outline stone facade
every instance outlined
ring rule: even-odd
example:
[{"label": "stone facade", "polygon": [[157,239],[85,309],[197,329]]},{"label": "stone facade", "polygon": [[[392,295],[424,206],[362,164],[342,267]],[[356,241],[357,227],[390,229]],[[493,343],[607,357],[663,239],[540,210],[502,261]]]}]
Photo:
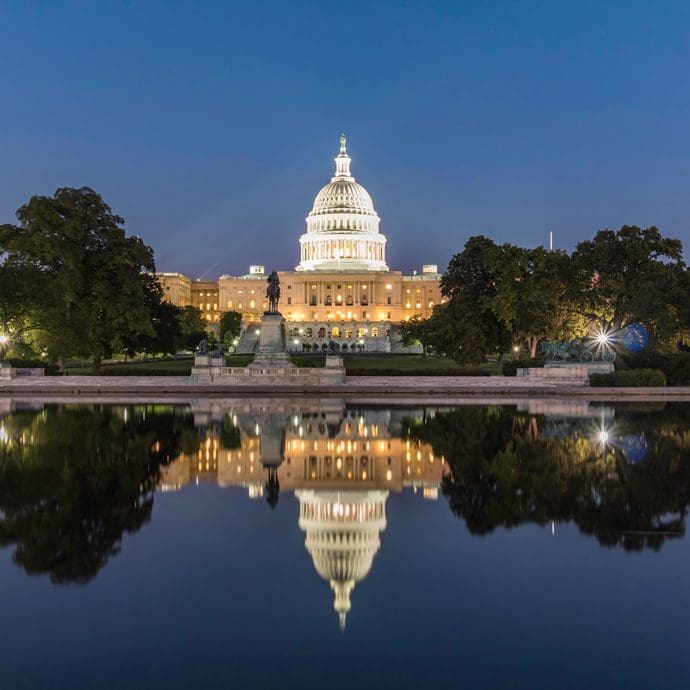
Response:
[{"label": "stone facade", "polygon": [[[334,178],[321,189],[307,218],[307,231],[300,239],[300,262],[294,271],[278,271],[281,287],[280,310],[287,322],[287,346],[292,351],[323,351],[331,340],[343,351],[389,351],[396,348],[395,326],[414,317],[429,317],[434,306],[444,301],[440,289],[440,277],[436,265],[430,263],[411,275],[388,269],[385,255],[386,237],[379,232],[379,217],[365,188],[356,182],[350,171],[350,159],[342,136]],[[196,305],[211,324],[218,322],[223,311],[236,311],[242,314],[244,330],[240,351],[253,352],[259,342],[256,327],[267,307],[266,290],[266,273],[263,266],[257,265],[241,276],[222,275],[217,281],[197,281],[178,273],[157,273],[166,299],[181,306]]]}]

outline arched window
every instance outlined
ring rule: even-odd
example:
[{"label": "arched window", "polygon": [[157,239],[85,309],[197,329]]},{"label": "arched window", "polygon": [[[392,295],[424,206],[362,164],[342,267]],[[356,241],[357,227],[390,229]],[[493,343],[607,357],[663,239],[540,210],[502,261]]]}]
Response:
[{"label": "arched window", "polygon": [[317,304],[317,296],[314,294],[313,293],[310,297],[310,306],[316,306]]},{"label": "arched window", "polygon": [[308,327],[305,334],[307,338],[309,338],[313,337],[313,331],[311,327]]},{"label": "arched window", "polygon": [[255,308],[255,302],[252,298],[252,300],[250,300],[250,304],[249,305],[251,309]]},{"label": "arched window", "polygon": [[371,333],[372,337],[378,337],[379,332],[378,327],[374,326],[373,328],[372,326]]},{"label": "arched window", "polygon": [[326,334],[326,330],[324,327],[320,327],[318,331],[318,338],[325,338]]},{"label": "arched window", "polygon": [[346,305],[348,306],[352,306],[353,304],[353,299],[352,295],[347,295],[346,300]]},{"label": "arched window", "polygon": [[340,331],[339,327],[335,326],[334,326],[331,331],[331,336],[334,337],[340,337]]},{"label": "arched window", "polygon": [[368,306],[368,299],[367,295],[363,295],[360,299],[360,304],[363,306]]},{"label": "arched window", "polygon": [[327,295],[325,299],[325,306],[332,306],[332,299],[331,295]]},{"label": "arched window", "polygon": [[350,339],[352,338],[353,334],[353,332],[351,328],[345,330],[345,338]]}]

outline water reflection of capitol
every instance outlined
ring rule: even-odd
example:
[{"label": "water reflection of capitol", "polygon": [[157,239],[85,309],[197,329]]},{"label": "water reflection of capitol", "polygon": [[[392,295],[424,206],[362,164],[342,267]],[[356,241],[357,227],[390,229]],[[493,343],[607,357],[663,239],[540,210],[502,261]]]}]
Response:
[{"label": "water reflection of capitol", "polygon": [[298,403],[252,400],[229,404],[216,402],[193,406],[196,420],[204,434],[198,453],[180,456],[163,471],[161,486],[163,490],[177,490],[190,483],[214,482],[223,487],[245,487],[250,498],[264,497],[273,505],[277,499],[277,491],[292,491],[299,502],[299,526],[305,533],[305,546],[319,575],[329,582],[334,594],[334,608],[344,629],[353,587],[367,576],[380,546],[380,534],[386,527],[386,503],[389,493],[410,489],[428,499],[436,499],[445,464],[443,458],[434,455],[430,446],[403,437],[403,418],[422,416],[423,412],[345,408],[342,402],[333,400],[317,401],[306,409],[303,400]]}]

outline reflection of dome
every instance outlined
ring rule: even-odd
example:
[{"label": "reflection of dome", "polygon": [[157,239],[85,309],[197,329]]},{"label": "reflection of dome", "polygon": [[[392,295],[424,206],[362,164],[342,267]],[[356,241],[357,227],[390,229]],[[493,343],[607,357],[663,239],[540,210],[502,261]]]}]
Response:
[{"label": "reflection of dome", "polygon": [[329,582],[335,594],[334,608],[339,615],[341,629],[345,628],[346,616],[351,607],[350,594],[356,584],[366,577],[371,568],[374,557],[380,547],[379,533],[386,527],[385,504],[388,495],[387,491],[345,492],[315,492],[308,489],[294,492],[300,503],[299,527],[306,532],[305,547],[312,557],[315,568],[320,576]]},{"label": "reflection of dome", "polygon": [[342,134],[339,153],[335,160],[336,171],[330,182],[321,189],[315,199],[313,207],[307,218],[307,232],[300,239],[301,261],[296,270],[388,270],[385,261],[385,237],[379,233],[379,218],[375,210],[371,197],[365,188],[356,182],[350,171],[350,158],[347,152],[345,136]]}]

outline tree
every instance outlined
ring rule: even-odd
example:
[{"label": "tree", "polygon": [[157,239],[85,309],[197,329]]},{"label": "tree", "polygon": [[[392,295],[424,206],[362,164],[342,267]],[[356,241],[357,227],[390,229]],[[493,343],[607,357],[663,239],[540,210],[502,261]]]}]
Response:
[{"label": "tree", "polygon": [[181,331],[182,346],[191,349],[196,347],[201,340],[207,337],[206,331],[207,327],[207,322],[203,318],[201,311],[196,307],[189,305],[182,308],[179,315],[179,319]]},{"label": "tree", "polygon": [[569,255],[562,251],[549,251],[542,247],[527,249],[504,243],[493,255],[492,266],[497,277],[494,294],[490,302],[492,311],[496,317],[512,334],[514,343],[526,342],[530,357],[536,357],[539,343],[544,339],[555,340],[569,340],[579,334],[575,309],[570,298],[572,281]]},{"label": "tree", "polygon": [[145,340],[143,346],[144,351],[153,354],[175,354],[182,345],[182,339],[181,308],[169,302],[164,301],[152,306],[152,322],[154,330],[154,336]]},{"label": "tree", "polygon": [[220,341],[227,350],[232,346],[234,339],[240,334],[242,317],[241,313],[234,311],[229,311],[223,313],[220,319]]},{"label": "tree", "polygon": [[404,326],[401,330],[404,343],[416,340],[442,354],[451,357],[462,364],[478,364],[492,351],[502,352],[510,345],[510,332],[493,312],[492,305],[499,276],[496,272],[496,257],[499,249],[489,238],[478,236],[469,239],[463,251],[452,258],[441,281],[442,294],[448,299],[447,303],[436,306],[432,315],[427,321],[417,320]]},{"label": "tree", "polygon": [[155,298],[155,268],[152,250],[137,237],[127,237],[122,226],[123,222],[94,190],[84,187],[79,189],[59,188],[52,197],[35,196],[17,211],[18,225],[0,227],[0,245],[7,251],[9,259],[25,262],[41,273],[47,287],[39,309],[44,345],[51,357],[62,367],[66,355],[92,356],[95,370],[99,370],[102,359],[124,348],[127,342],[142,335],[153,335],[150,308]]},{"label": "tree", "polygon": [[15,257],[11,258],[4,257],[0,248],[0,334],[7,339],[6,348],[22,357],[28,354],[35,355],[31,346],[31,340],[39,327],[37,313],[38,305],[42,302],[45,286],[41,273],[32,265]]},{"label": "tree", "polygon": [[575,299],[584,317],[616,331],[631,323],[641,322],[660,340],[675,340],[682,329],[682,311],[687,305],[688,295],[681,241],[663,237],[655,226],[643,229],[636,226],[623,226],[619,231],[601,230],[590,240],[578,244],[572,257],[575,274]]}]

